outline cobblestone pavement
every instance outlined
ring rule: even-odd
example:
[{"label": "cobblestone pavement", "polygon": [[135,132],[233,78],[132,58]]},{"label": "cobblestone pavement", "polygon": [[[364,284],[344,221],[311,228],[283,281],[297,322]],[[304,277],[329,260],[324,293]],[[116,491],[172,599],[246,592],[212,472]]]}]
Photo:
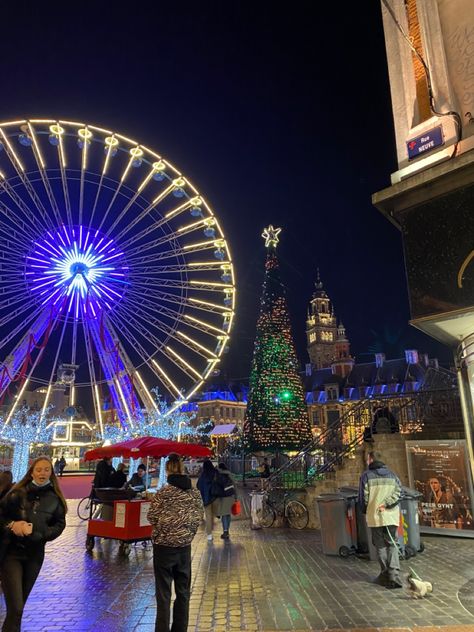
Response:
[{"label": "cobblestone pavement", "polygon": [[[425,539],[426,551],[409,562],[420,576],[434,581],[434,593],[427,599],[413,600],[402,590],[389,591],[369,582],[377,573],[377,564],[352,557],[346,560],[321,555],[319,532],[278,529],[251,531],[247,519],[231,524],[231,542],[219,539],[220,529],[216,530],[214,543],[208,543],[201,529],[193,543],[193,581],[189,630],[202,632],[263,631],[315,631],[330,629],[358,631],[408,632],[415,628],[417,632],[474,632],[474,600],[474,541],[434,537]],[[48,546],[45,565],[27,604],[24,617],[24,632],[56,631],[151,632],[154,628],[155,609],[151,549],[136,545],[127,559],[119,555],[117,542],[103,540],[90,555],[84,549],[86,525],[75,517],[75,502],[70,500],[71,509],[66,530],[60,539]],[[4,613],[3,598],[0,605],[0,620]]]}]

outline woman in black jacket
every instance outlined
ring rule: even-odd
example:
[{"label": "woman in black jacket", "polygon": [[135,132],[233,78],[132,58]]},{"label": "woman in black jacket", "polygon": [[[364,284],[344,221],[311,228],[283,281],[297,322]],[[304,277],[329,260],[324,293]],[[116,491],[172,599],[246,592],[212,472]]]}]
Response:
[{"label": "woman in black jacket", "polygon": [[216,475],[216,469],[210,460],[206,459],[203,464],[202,471],[197,482],[197,487],[201,494],[204,506],[206,527],[206,535],[208,541],[212,541],[213,537],[212,533],[213,529],[214,515],[214,503],[215,497],[212,492],[212,488]]},{"label": "woman in black jacket", "polygon": [[61,534],[65,527],[66,502],[60,490],[49,457],[41,456],[34,460],[24,477],[12,489],[0,504],[0,528],[4,549],[1,556],[0,567],[1,581],[6,604],[7,613],[1,632],[19,632],[21,628],[21,621],[25,604],[43,564],[46,543],[55,539]]}]

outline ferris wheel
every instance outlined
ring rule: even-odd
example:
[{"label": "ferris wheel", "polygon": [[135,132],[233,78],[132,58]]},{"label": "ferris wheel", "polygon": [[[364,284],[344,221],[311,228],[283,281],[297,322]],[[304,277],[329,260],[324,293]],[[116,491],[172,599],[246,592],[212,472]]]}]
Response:
[{"label": "ferris wheel", "polygon": [[235,300],[234,272],[228,244],[218,220],[204,198],[177,169],[151,149],[120,134],[88,124],[58,120],[21,120],[0,124],[0,358],[0,402],[11,402],[5,423],[10,420],[26,389],[46,388],[43,410],[47,410],[55,384],[65,387],[71,408],[87,399],[93,402],[95,417],[102,429],[104,401],[109,402],[124,428],[131,424],[140,410],[157,407],[149,388],[157,386],[162,394],[173,401],[170,412],[193,395],[210,374],[217,371],[221,355],[226,349],[234,318]]}]

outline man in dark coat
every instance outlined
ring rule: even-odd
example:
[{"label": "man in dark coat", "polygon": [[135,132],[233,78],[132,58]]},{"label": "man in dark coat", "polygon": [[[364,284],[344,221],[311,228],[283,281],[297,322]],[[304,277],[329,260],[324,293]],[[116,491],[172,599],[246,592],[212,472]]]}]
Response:
[{"label": "man in dark coat", "polygon": [[97,465],[93,485],[94,488],[104,488],[109,486],[110,482],[110,478],[114,471],[115,471],[112,465],[112,461],[110,457],[104,457]]}]

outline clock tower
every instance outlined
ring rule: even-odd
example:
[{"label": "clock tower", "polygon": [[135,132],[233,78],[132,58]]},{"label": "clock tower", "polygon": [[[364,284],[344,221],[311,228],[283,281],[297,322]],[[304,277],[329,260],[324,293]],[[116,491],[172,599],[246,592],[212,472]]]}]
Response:
[{"label": "clock tower", "polygon": [[337,320],[330,300],[323,287],[318,271],[315,286],[315,291],[311,300],[306,324],[307,342],[307,348],[311,363],[315,369],[330,367],[333,362],[339,359],[342,351],[345,354],[349,355],[349,343],[345,336],[345,329],[337,326]]}]

